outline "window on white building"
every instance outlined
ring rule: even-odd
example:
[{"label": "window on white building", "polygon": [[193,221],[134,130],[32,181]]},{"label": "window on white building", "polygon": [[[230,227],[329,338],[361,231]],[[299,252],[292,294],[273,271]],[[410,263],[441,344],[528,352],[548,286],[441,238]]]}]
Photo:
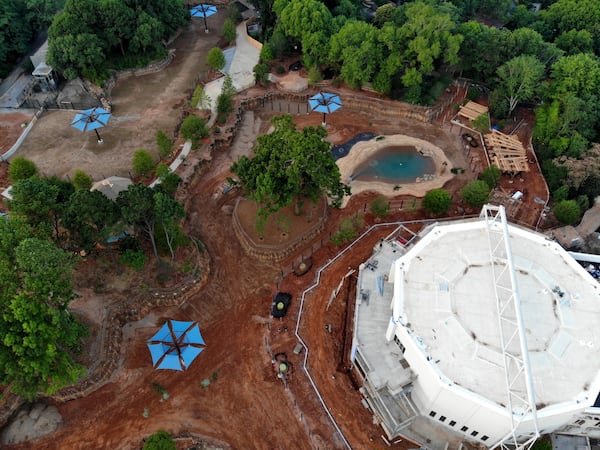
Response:
[{"label": "window on white building", "polygon": [[434,411],[430,411],[429,416],[431,417],[435,417],[437,413]]},{"label": "window on white building", "polygon": [[449,422],[449,426],[454,427],[456,425],[456,421],[452,420]]},{"label": "window on white building", "polygon": [[480,433],[477,431],[472,431],[471,434],[471,436],[475,437]]}]

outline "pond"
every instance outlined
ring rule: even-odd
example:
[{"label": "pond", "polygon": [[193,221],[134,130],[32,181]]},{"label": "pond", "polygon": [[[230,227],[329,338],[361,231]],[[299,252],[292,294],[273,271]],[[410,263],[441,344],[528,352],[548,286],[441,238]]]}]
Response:
[{"label": "pond", "polygon": [[436,173],[436,166],[433,158],[412,146],[387,146],[378,150],[362,163],[355,167],[354,171],[351,176],[351,180],[364,181],[380,181],[390,183],[401,183],[414,182],[418,178],[427,178],[427,176]]}]

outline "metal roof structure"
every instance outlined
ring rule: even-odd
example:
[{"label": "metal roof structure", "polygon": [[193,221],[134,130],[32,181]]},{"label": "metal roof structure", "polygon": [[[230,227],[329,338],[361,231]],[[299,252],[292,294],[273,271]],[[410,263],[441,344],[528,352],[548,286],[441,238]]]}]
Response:
[{"label": "metal roof structure", "polygon": [[[486,205],[480,219],[457,221],[428,227],[406,246],[395,241],[382,247],[360,271],[355,326],[355,360],[365,369],[369,399],[389,436],[403,435],[423,444],[422,434],[414,425],[418,421],[445,433],[442,442],[425,445],[429,448],[457,447],[464,440],[473,440],[491,447],[528,448],[540,431],[548,432],[561,426],[578,412],[593,404],[600,390],[600,362],[595,356],[600,345],[600,285],[559,245],[544,236],[507,223],[502,208]],[[443,413],[444,426],[427,417]],[[377,276],[387,275],[382,290],[377,285]],[[456,426],[447,424],[446,416],[452,417]]]}]

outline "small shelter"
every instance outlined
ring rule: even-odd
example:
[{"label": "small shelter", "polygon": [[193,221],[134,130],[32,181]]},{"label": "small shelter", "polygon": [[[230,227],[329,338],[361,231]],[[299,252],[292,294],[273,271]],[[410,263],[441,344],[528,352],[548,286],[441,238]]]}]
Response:
[{"label": "small shelter", "polygon": [[118,194],[122,191],[127,190],[130,185],[133,184],[132,180],[128,178],[113,176],[102,180],[101,180],[93,184],[90,190],[92,191],[97,190],[103,193],[107,197],[111,200],[116,201]]},{"label": "small shelter", "polygon": [[484,136],[484,140],[487,148],[489,159],[491,163],[496,165],[502,172],[509,173],[527,172],[530,170],[528,162],[527,153],[525,148],[516,135],[507,135],[497,130],[493,130]]},{"label": "small shelter", "polygon": [[54,70],[46,62],[48,50],[48,38],[38,50],[32,55],[29,57],[34,68],[32,75],[37,81],[42,92],[55,91],[57,88],[57,83]]},{"label": "small shelter", "polygon": [[464,105],[460,107],[457,115],[465,118],[471,121],[473,121],[482,115],[488,113],[488,108],[485,106],[472,101],[470,101]]}]

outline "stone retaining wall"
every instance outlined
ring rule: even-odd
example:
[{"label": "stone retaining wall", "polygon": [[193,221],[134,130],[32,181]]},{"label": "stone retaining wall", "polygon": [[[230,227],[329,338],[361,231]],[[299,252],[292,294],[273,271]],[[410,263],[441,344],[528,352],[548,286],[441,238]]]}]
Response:
[{"label": "stone retaining wall", "polygon": [[317,237],[325,228],[327,216],[327,201],[324,202],[324,209],[315,223],[306,233],[289,242],[278,245],[262,245],[253,241],[251,237],[246,233],[239,220],[237,213],[239,203],[244,199],[239,197],[236,202],[232,216],[233,228],[236,236],[247,254],[262,261],[281,261],[295,252],[302,246]]},{"label": "stone retaining wall", "polygon": [[161,71],[169,65],[175,56],[175,49],[169,49],[167,55],[164,59],[150,63],[146,67],[134,69],[130,69],[119,71],[115,71],[108,80],[104,83],[104,96],[109,98],[112,90],[119,79],[125,79],[131,76],[141,76]]}]

